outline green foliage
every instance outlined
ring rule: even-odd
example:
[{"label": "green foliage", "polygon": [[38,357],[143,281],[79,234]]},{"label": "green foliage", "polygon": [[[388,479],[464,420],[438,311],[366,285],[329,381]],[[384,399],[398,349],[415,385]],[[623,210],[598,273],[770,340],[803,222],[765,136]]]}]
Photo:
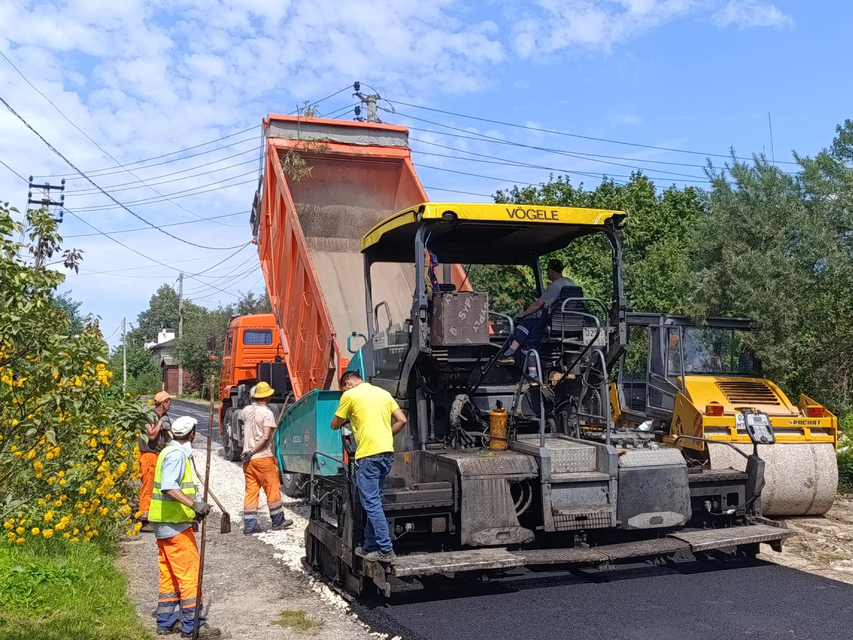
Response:
[{"label": "green foliage", "polygon": [[[673,186],[659,194],[651,180],[636,172],[624,186],[607,179],[591,192],[572,185],[567,177],[558,176],[536,187],[515,188],[495,194],[496,202],[553,206],[583,207],[622,210],[628,214],[622,231],[625,287],[629,308],[636,311],[685,312],[689,288],[692,230],[703,209],[701,193],[694,188],[678,189]],[[612,298],[612,266],[610,246],[601,233],[574,241],[568,248],[542,258],[542,268],[552,256],[562,259],[566,267],[565,273],[584,289],[586,295],[599,298],[606,303]],[[524,289],[523,305],[529,303],[535,295],[532,290]],[[487,282],[490,276],[481,275]],[[497,273],[500,281],[503,274]]]},{"label": "green foliage", "polygon": [[80,542],[126,529],[130,514],[129,500],[134,497],[134,447],[144,409],[141,405],[109,390],[112,373],[106,368],[107,347],[94,321],[88,319],[80,335],[71,335],[67,314],[55,304],[55,290],[65,276],[19,259],[31,247],[37,247],[36,258],[58,251],[61,239],[56,232],[56,222],[44,211],[28,211],[26,234],[30,244],[14,242],[11,235],[20,230],[12,218],[12,210],[6,205],[0,207],[0,338],[0,518],[3,522],[3,541],[21,545],[28,541],[63,537]]},{"label": "green foliage", "polygon": [[151,634],[138,622],[133,606],[126,601],[124,576],[113,566],[114,552],[101,545],[77,545],[42,541],[24,546],[0,547],[0,640],[64,640],[71,637],[77,640],[132,640],[149,638]]},{"label": "green foliage", "polygon": [[760,156],[751,164],[732,161],[725,171],[711,171],[713,180],[708,209],[697,228],[697,244],[691,312],[700,317],[719,314],[751,316],[760,322],[754,345],[762,358],[765,372],[795,398],[802,392],[830,406],[837,414],[851,411],[853,386],[853,258],[851,241],[853,226],[853,170],[846,163],[852,152],[850,146],[852,123],[845,123],[831,147],[814,158],[798,158],[802,169],[797,175],[787,175]]},{"label": "green foliage", "polygon": [[840,492],[847,493],[853,493],[853,451],[849,450],[840,451],[837,456],[839,480],[838,486]]},{"label": "green foliage", "polygon": [[74,300],[71,296],[71,291],[54,296],[54,301],[55,305],[64,311],[69,324],[69,330],[72,335],[79,335],[84,329],[84,318],[80,312],[81,302]]}]

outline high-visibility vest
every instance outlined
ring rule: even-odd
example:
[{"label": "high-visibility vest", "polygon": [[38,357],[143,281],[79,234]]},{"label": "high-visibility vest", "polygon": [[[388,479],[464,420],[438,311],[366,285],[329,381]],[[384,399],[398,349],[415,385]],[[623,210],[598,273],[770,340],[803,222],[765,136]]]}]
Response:
[{"label": "high-visibility vest", "polygon": [[162,474],[162,467],[165,456],[178,450],[185,460],[185,467],[183,476],[181,480],[181,491],[195,501],[196,490],[191,462],[179,445],[169,443],[159,455],[155,469],[154,484],[151,506],[149,511],[148,520],[152,522],[192,522],[196,515],[193,510],[170,497],[161,490]]}]

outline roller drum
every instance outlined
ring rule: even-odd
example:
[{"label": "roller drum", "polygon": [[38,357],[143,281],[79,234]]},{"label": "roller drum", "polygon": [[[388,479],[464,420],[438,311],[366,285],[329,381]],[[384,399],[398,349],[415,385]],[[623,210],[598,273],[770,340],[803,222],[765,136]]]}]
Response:
[{"label": "roller drum", "polygon": [[[832,506],[837,492],[838,474],[835,450],[831,444],[777,444],[758,447],[758,454],[766,462],[765,483],[761,498],[761,510],[763,516],[779,516],[824,515]],[[727,446],[710,444],[708,448],[711,468],[716,470],[731,468],[745,472],[746,459]],[[737,448],[749,455],[752,451],[752,445],[736,444]]]}]

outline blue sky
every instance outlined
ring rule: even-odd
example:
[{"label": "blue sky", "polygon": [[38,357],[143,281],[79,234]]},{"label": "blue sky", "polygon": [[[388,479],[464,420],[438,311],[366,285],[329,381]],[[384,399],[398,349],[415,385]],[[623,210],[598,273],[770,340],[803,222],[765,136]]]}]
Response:
[{"label": "blue sky", "polygon": [[[849,32],[853,11],[849,3],[746,0],[562,0],[508,1],[438,0],[428,3],[405,0],[224,0],[31,2],[0,0],[0,50],[83,131],[124,164],[198,145],[258,125],[267,112],[289,112],[305,100],[317,100],[359,80],[376,88],[398,111],[381,113],[384,121],[412,125],[413,155],[432,200],[481,200],[501,187],[547,180],[548,170],[493,163],[518,162],[589,174],[572,180],[594,187],[601,174],[624,175],[642,168],[660,185],[703,185],[704,154],[771,152],[767,113],[771,111],[776,160],[789,161],[792,148],[811,155],[830,142],[836,124],[851,116]],[[211,153],[153,167],[154,161],[133,165],[131,176],[62,118],[6,61],[0,58],[0,94],[78,167],[94,171],[93,179],[124,203],[158,196],[136,180],[142,177],[166,195],[195,188],[199,194],[129,207],[156,225],[188,221],[167,230],[196,244],[217,248],[240,246],[251,238],[245,213],[200,225],[192,220],[249,210],[254,189],[252,172],[259,129],[165,159],[174,160],[202,150]],[[172,267],[160,266],[100,235],[69,215],[61,226],[67,244],[85,251],[81,275],[70,275],[65,286],[89,313],[100,314],[105,335],[111,335],[124,315],[132,322],[161,283],[175,283],[178,270],[206,274],[186,281],[189,298],[210,306],[231,301],[235,292],[263,288],[252,246],[239,250],[198,249],[150,229],[113,235],[130,248]],[[24,176],[68,174],[70,170],[5,109],[0,115],[0,159]],[[69,181],[66,203],[81,217],[106,232],[124,231],[145,225],[117,207],[107,199],[78,178]],[[0,165],[0,198],[22,208],[27,186]],[[399,101],[547,130],[528,131],[402,106]],[[554,131],[696,152],[689,154],[568,137]],[[323,114],[352,105],[350,90],[319,105]],[[561,150],[558,154],[522,147],[518,144]],[[455,195],[440,188],[484,195]],[[483,134],[511,144],[493,144]]]}]

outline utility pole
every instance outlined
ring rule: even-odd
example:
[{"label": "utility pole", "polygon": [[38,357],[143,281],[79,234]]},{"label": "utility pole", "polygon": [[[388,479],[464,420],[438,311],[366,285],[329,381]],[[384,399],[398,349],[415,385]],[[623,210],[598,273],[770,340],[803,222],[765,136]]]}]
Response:
[{"label": "utility pole", "polygon": [[[58,217],[53,219],[58,223],[62,223],[63,215],[64,200],[65,178],[61,182],[61,186],[53,186],[48,183],[40,184],[34,183],[33,176],[29,176],[28,211],[31,205],[37,205],[41,208],[45,208],[49,210],[52,207],[59,207]],[[35,251],[35,265],[37,269],[43,265],[45,257],[44,251],[46,247],[41,241]],[[41,190],[43,194],[42,198],[33,199],[33,189]],[[52,197],[52,191],[58,191],[60,194],[60,199],[55,201]]]},{"label": "utility pole", "polygon": [[123,356],[123,393],[126,393],[127,381],[127,367],[126,334],[126,316],[122,321],[122,334]]},{"label": "utility pole", "polygon": [[[183,291],[184,273],[180,272],[178,280],[179,286],[179,321],[178,336],[179,342],[182,337],[183,329]],[[179,360],[178,375],[178,395],[183,394],[183,369]]]},{"label": "utility pole", "polygon": [[775,150],[774,145],[772,124],[771,113],[772,112],[768,111],[768,120],[770,137],[771,149],[771,155],[772,161],[775,165]]},{"label": "utility pole", "polygon": [[[372,94],[363,94],[360,90],[361,84],[357,80],[353,86],[355,92],[353,97],[358,97],[365,106],[366,115],[366,122],[373,123],[382,123],[377,114],[377,101],[382,98],[378,93]],[[361,108],[357,106],[355,110],[356,117],[355,120],[360,121],[365,121],[361,114]]]}]

